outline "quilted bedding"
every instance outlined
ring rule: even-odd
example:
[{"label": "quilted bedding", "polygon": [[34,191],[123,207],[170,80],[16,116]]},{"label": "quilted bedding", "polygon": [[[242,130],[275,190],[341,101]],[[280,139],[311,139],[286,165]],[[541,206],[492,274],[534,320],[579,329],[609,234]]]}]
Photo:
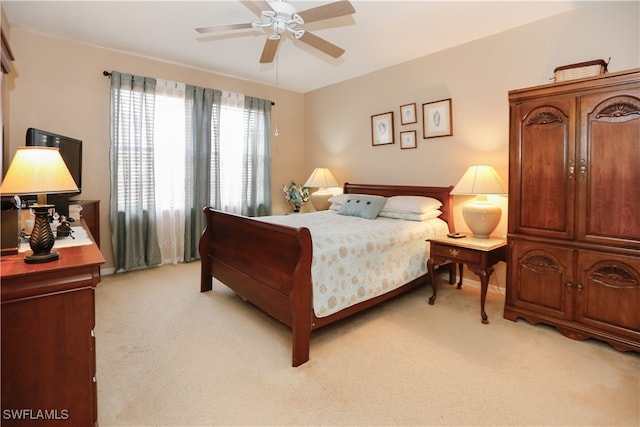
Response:
[{"label": "quilted bedding", "polygon": [[447,223],[437,218],[424,221],[410,221],[379,217],[373,220],[356,217],[340,215],[333,211],[316,212],[283,216],[271,216],[255,218],[263,221],[297,227],[307,227],[310,231],[313,245],[312,274],[314,312],[317,317],[328,316],[350,306],[393,290],[427,273],[428,245],[425,241],[429,237],[448,233]]}]

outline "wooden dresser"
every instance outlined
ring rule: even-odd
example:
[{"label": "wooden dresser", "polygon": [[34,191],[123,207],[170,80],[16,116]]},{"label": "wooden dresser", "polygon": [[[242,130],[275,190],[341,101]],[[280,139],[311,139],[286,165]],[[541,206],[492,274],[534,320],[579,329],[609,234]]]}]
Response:
[{"label": "wooden dresser", "polygon": [[92,426],[97,425],[97,394],[94,326],[95,322],[94,289],[100,279],[100,265],[105,262],[97,244],[92,244],[56,249],[60,254],[60,260],[41,264],[24,264],[24,253],[0,257],[1,319],[1,424],[9,426],[47,426],[51,425]]},{"label": "wooden dresser", "polygon": [[565,335],[575,339],[593,338],[607,342],[617,349],[640,351],[640,68],[601,76],[513,91],[509,92],[510,110],[510,163],[507,285],[504,317],[511,320],[521,317],[532,323],[545,323],[554,326]]}]

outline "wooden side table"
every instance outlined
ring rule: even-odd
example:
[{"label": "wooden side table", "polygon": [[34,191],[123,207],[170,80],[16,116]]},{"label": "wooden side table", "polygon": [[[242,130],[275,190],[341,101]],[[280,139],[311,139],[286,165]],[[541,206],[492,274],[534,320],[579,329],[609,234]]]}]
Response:
[{"label": "wooden side table", "polygon": [[[482,323],[489,324],[485,309],[485,304],[489,278],[493,271],[493,266],[500,261],[506,261],[507,253],[506,240],[494,238],[476,238],[472,237],[458,238],[451,238],[444,235],[429,239],[430,245],[430,256],[428,262],[428,268],[434,288],[434,294],[432,298],[435,302],[436,290],[436,282],[435,267],[447,261],[460,264],[460,280],[457,288],[461,289],[462,279],[462,264],[466,264],[469,269],[480,277],[481,283],[481,311]],[[434,302],[430,300],[431,305]]]}]

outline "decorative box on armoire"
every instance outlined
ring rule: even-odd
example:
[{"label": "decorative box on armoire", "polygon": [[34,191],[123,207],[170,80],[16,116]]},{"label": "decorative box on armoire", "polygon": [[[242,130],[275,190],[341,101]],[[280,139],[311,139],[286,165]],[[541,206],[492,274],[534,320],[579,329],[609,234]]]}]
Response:
[{"label": "decorative box on armoire", "polygon": [[514,321],[520,317],[531,323],[542,323],[554,326],[567,337],[580,340],[590,338],[605,341],[617,349],[640,351],[640,68],[596,77],[510,91],[510,164],[507,285],[504,317]]}]

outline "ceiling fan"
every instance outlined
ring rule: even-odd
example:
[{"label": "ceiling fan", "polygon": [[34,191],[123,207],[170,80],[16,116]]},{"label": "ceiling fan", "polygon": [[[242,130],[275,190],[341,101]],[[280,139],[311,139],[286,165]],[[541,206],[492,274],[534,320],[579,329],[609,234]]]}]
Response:
[{"label": "ceiling fan", "polygon": [[227,24],[195,28],[198,33],[208,33],[231,30],[263,28],[271,32],[267,37],[259,63],[269,63],[273,61],[282,36],[288,32],[292,33],[295,38],[319,50],[332,57],[337,58],[344,54],[345,50],[314,34],[304,29],[298,27],[308,23],[353,14],[355,10],[350,2],[345,0],[337,1],[298,12],[295,7],[283,0],[251,0],[253,4],[261,11],[261,22]]}]

